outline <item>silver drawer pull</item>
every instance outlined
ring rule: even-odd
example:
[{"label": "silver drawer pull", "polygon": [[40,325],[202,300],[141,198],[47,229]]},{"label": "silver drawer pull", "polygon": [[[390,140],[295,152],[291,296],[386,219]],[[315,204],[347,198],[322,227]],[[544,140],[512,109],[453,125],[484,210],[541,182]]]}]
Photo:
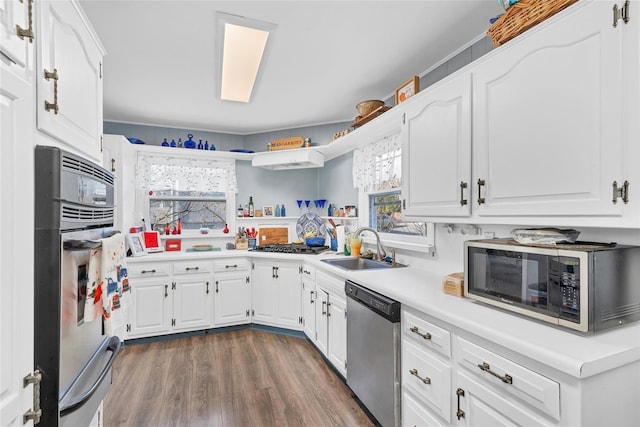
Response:
[{"label": "silver drawer pull", "polygon": [[483,371],[487,372],[492,375],[499,379],[504,383],[508,384],[512,384],[513,379],[510,375],[506,374],[502,376],[492,371],[490,366],[488,363],[484,362],[481,364],[476,365]]},{"label": "silver drawer pull", "polygon": [[422,381],[423,383],[428,385],[431,384],[431,379],[428,377],[423,378],[419,376],[418,371],[418,370],[414,368],[409,371],[410,374],[416,377]]},{"label": "silver drawer pull", "polygon": [[424,333],[419,332],[419,328],[416,326],[414,326],[410,328],[410,331],[424,338],[424,339],[431,340],[432,337],[430,333],[427,332],[423,334]]},{"label": "silver drawer pull", "polygon": [[236,268],[239,266],[236,264],[232,265],[225,265],[225,268]]},{"label": "silver drawer pull", "polygon": [[150,270],[143,270],[142,269],[141,274],[151,273],[155,273],[157,271],[154,269]]},{"label": "silver drawer pull", "polygon": [[185,269],[186,271],[195,270],[199,270],[199,267],[186,267]]}]

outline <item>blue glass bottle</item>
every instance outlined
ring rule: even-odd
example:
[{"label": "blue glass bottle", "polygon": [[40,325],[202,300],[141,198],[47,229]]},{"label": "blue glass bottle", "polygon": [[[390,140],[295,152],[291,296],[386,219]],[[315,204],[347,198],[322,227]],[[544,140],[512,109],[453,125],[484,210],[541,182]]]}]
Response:
[{"label": "blue glass bottle", "polygon": [[205,141],[204,148],[204,150],[208,150],[209,148],[208,141]]},{"label": "blue glass bottle", "polygon": [[168,143],[166,138],[165,137],[162,143],[162,146],[167,147],[169,146],[169,143]]},{"label": "blue glass bottle", "polygon": [[174,139],[173,138],[170,144],[170,147],[177,147],[177,145]]},{"label": "blue glass bottle", "polygon": [[196,148],[196,144],[195,141],[192,140],[193,136],[193,134],[188,134],[188,140],[185,141],[183,146],[186,148],[192,149]]},{"label": "blue glass bottle", "polygon": [[216,148],[213,143],[211,143],[210,148],[211,152],[212,151],[216,150]]},{"label": "blue glass bottle", "polygon": [[285,217],[286,215],[285,205],[283,204],[281,207],[280,211],[280,215],[281,217]]},{"label": "blue glass bottle", "polygon": [[201,139],[200,138],[198,145],[197,144],[197,149],[201,150],[205,147],[204,146]]},{"label": "blue glass bottle", "polygon": [[280,217],[280,206],[278,205],[275,206],[275,210],[274,214],[276,217]]}]

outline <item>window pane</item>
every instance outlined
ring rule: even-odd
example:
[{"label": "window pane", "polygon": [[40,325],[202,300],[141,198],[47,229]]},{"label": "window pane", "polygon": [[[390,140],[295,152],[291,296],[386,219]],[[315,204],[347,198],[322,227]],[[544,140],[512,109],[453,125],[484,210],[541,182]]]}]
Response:
[{"label": "window pane", "polygon": [[379,232],[409,235],[426,236],[426,223],[407,221],[403,219],[400,190],[390,192],[375,194],[369,196],[370,214],[369,222],[371,227],[375,229]]},{"label": "window pane", "polygon": [[164,229],[167,223],[171,227],[176,227],[177,221],[181,220],[181,229],[186,230],[207,227],[211,229],[223,229],[226,222],[226,201],[223,193],[216,193],[183,191],[166,190],[155,192],[149,201],[151,222],[154,230]]}]

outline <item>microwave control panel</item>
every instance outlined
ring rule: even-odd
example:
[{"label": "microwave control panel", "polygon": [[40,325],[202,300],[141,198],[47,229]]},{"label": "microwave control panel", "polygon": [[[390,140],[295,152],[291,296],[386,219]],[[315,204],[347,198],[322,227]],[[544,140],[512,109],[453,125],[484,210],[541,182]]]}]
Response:
[{"label": "microwave control panel", "polygon": [[560,295],[560,317],[569,321],[579,322],[580,314],[580,262],[578,258],[560,257],[554,267],[559,283]]}]

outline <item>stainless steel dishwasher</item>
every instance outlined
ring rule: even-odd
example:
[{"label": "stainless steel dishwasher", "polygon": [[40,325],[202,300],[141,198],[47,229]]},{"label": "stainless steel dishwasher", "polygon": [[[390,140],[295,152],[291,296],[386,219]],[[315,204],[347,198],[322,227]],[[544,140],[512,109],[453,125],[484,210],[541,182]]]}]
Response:
[{"label": "stainless steel dishwasher", "polygon": [[400,381],[401,377],[400,338],[400,303],[348,280],[344,283],[347,300],[347,384],[378,422],[385,427],[401,425],[401,392]]}]

